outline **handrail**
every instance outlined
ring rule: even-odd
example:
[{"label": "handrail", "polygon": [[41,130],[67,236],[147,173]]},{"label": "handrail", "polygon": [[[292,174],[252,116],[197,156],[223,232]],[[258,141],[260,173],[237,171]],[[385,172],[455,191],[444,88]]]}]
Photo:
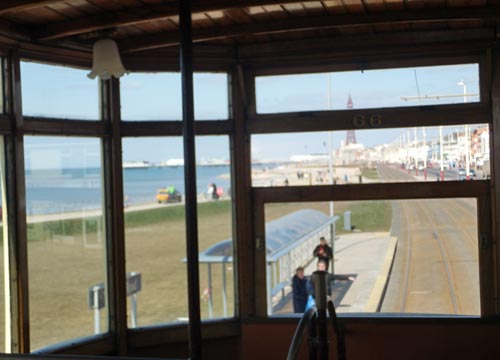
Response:
[{"label": "handrail", "polygon": [[329,314],[332,322],[332,326],[336,334],[337,340],[337,360],[345,360],[346,358],[345,335],[345,333],[342,325],[339,321],[332,301],[328,301],[327,305]]},{"label": "handrail", "polygon": [[315,316],[316,314],[316,307],[311,307],[308,311],[304,313],[295,331],[287,356],[287,360],[296,360],[298,355],[299,350],[307,327]]},{"label": "handrail", "polygon": [[[332,301],[327,301],[327,286],[326,282],[328,273],[324,271],[315,271],[312,276],[312,280],[314,285],[315,306],[311,307],[303,315],[294,333],[287,357],[287,360],[296,360],[301,343],[305,333],[306,326],[309,326],[310,333],[309,336],[309,359],[317,359],[319,354],[319,359],[323,360],[328,359],[329,349],[327,331],[327,309],[331,318],[333,330],[336,334],[337,340],[337,359],[342,360],[346,360],[345,333],[342,325],[339,321]],[[318,321],[316,330],[316,320]]]}]

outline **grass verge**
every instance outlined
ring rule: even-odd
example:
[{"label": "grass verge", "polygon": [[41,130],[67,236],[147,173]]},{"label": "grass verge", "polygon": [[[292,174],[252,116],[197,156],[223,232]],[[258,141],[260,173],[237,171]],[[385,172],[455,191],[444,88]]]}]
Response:
[{"label": "grass verge", "polygon": [[374,168],[374,169],[365,167],[361,169],[362,176],[365,178],[369,179],[373,179],[375,180],[380,179],[380,177],[376,168]]},{"label": "grass verge", "polygon": [[[346,211],[351,211],[351,225],[357,229],[364,232],[383,231],[387,231],[390,229],[392,217],[392,208],[389,201],[364,201],[362,202],[351,202]],[[343,226],[337,226],[337,233],[345,233],[350,231],[344,230]]]}]

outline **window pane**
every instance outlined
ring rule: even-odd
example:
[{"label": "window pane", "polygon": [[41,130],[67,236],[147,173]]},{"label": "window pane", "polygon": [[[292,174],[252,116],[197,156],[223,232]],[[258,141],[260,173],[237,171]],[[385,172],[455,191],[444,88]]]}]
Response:
[{"label": "window pane", "polygon": [[198,214],[200,277],[201,309],[202,319],[234,317],[234,275],[235,267],[233,263],[232,222],[232,207],[230,187],[229,140],[227,136],[203,136],[196,139],[197,152],[205,157],[198,162],[197,171],[198,188],[205,189],[205,198],[199,199]]},{"label": "window pane", "polygon": [[383,182],[440,181],[486,179],[490,178],[490,163],[489,130],[487,124],[438,127],[348,131],[257,135],[252,135],[252,186],[287,186],[302,185],[349,184]]},{"label": "window pane", "polygon": [[[188,315],[187,302],[187,272],[186,263],[185,208],[184,203],[185,195],[182,138],[123,139],[124,177],[124,196],[126,200],[125,218],[127,273],[141,273],[142,289],[135,297],[129,296],[129,327],[185,321]],[[198,160],[197,173],[199,243],[200,252],[218,242],[231,237],[231,203],[229,197],[230,185],[228,156],[229,148],[227,137],[214,137],[197,137],[198,154],[204,154]],[[214,264],[211,269],[212,289],[212,317],[232,316],[234,312],[233,278],[232,259],[228,259],[223,273],[222,265]],[[208,288],[208,266],[203,263],[200,267],[201,285],[201,294]],[[203,318],[211,317],[208,307],[210,293],[205,293],[207,306],[203,308]],[[213,190],[213,183],[216,188],[217,200],[207,193],[209,189]],[[226,293],[224,298],[223,275],[226,282]],[[147,159],[141,162],[137,159]]]},{"label": "window pane", "polygon": [[[0,113],[4,114],[6,110],[5,111],[5,106],[4,101],[5,103],[4,89],[4,72],[2,71],[0,75]],[[4,58],[0,58],[0,65],[4,70],[4,63],[5,59]]]},{"label": "window pane", "polygon": [[[142,285],[140,291],[134,294],[128,294],[128,310],[129,328],[179,321],[186,318],[188,313],[187,302],[187,282],[186,267],[182,260],[186,254],[185,233],[184,183],[182,162],[183,162],[182,138],[132,138],[123,140],[125,217],[126,265],[127,275],[134,274],[141,277]],[[177,166],[150,166],[170,159],[176,159],[171,161]],[[138,159],[145,160],[142,166],[132,164],[139,164]]]},{"label": "window pane", "polygon": [[[5,265],[7,264],[6,257],[7,256],[6,251],[8,248],[8,228],[6,227],[7,221],[6,204],[4,195],[5,191],[5,170],[4,153],[1,154],[0,169],[0,182],[2,190],[0,193],[0,219],[2,222],[2,228],[0,234],[0,243],[2,247],[2,253],[0,256],[0,275],[4,280],[4,286],[0,286],[0,308],[2,313],[0,315],[0,352],[6,352],[5,341],[5,327],[6,323],[5,314],[5,307],[10,296],[6,296],[5,291],[6,287],[5,280]],[[4,148],[3,137],[0,137],[0,145],[3,150]]]},{"label": "window pane", "polygon": [[102,210],[103,193],[102,185],[100,140],[95,139],[79,138],[37,137],[25,137],[26,190],[30,311],[30,323],[31,345],[33,349],[72,339],[91,335],[108,331],[107,316],[108,310],[105,292],[106,273],[105,266],[105,243]]},{"label": "window pane", "polygon": [[[268,312],[275,314],[294,312],[294,294],[297,313],[303,311],[304,299],[311,292],[306,279],[318,268],[319,253],[313,254],[320,242],[320,236],[324,237],[333,254],[333,263],[329,258],[327,271],[333,275],[330,292],[338,313],[392,313],[403,314],[480,315],[478,248],[478,230],[475,199],[440,199],[334,202],[334,213],[338,218],[335,229],[335,242],[331,242],[329,203],[291,203],[271,204],[266,206],[266,230],[268,295]],[[305,268],[305,280],[295,280],[295,294],[291,286],[296,269],[300,266]],[[324,247],[324,255],[330,252]]]},{"label": "window pane", "polygon": [[256,78],[256,97],[258,113],[277,113],[303,111],[340,110],[353,108],[358,109],[389,107],[401,107],[436,104],[448,104],[480,101],[479,90],[479,69],[478,64],[463,64],[459,65],[436,66],[392,69],[372,70],[273,76],[262,76]]},{"label": "window pane", "polygon": [[[181,78],[179,73],[133,73],[121,78],[121,99],[122,119],[135,121],[174,120],[182,120]],[[219,120],[228,119],[228,97],[227,74],[219,73],[195,73],[194,78],[195,119],[200,120]]]},{"label": "window pane", "polygon": [[91,80],[86,76],[89,71],[66,67],[43,64],[31,62],[21,62],[21,83],[22,93],[23,115],[28,116],[85,120],[100,120],[98,96],[99,91],[97,79]]}]

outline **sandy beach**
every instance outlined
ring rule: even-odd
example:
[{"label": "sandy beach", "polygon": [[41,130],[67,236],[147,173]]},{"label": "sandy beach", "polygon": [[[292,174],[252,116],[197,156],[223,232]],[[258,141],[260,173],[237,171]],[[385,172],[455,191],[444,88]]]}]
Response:
[{"label": "sandy beach", "polygon": [[[328,166],[295,164],[289,164],[280,166],[271,169],[253,170],[252,174],[253,186],[286,186],[287,180],[289,186],[314,185],[330,184],[330,176]],[[357,166],[349,167],[336,167],[333,168],[333,181],[335,184],[360,183],[361,169]],[[361,178],[362,183],[371,181],[365,178]]]},{"label": "sandy beach", "polygon": [[[259,187],[276,186],[296,186],[319,185],[325,185],[330,183],[329,171],[327,166],[295,164],[287,164],[272,168],[265,168],[257,170],[253,169],[252,176],[253,186]],[[93,218],[102,216],[102,209],[86,209],[78,211],[59,213],[32,215],[27,216],[27,223],[32,224],[50,221],[76,219],[79,218]],[[373,182],[375,180],[362,177],[360,167],[355,166],[351,167],[334,167],[333,172],[333,181],[337,184],[349,184]],[[139,211],[165,207],[183,205],[183,201],[179,203],[160,204],[154,201],[149,203],[139,204],[126,204],[124,211],[129,212]],[[203,194],[198,194],[198,203],[212,201]],[[228,192],[220,199],[230,198]],[[229,177],[229,174],[220,175],[220,177]]]}]

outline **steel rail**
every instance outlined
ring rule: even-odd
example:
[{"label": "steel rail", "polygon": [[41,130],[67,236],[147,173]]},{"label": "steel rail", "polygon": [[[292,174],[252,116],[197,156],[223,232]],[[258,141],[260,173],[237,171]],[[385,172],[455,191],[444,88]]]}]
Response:
[{"label": "steel rail", "polygon": [[[465,234],[465,237],[472,246],[477,250],[478,243],[474,240],[473,236],[472,236],[465,230],[463,228],[460,221],[448,210],[448,207],[443,207],[442,209],[446,215],[450,218],[451,221],[457,225],[457,229],[461,232]],[[456,209],[460,209],[458,210],[461,211],[465,212],[468,216],[472,216],[476,217],[477,213],[471,210],[463,204],[460,201],[456,200]],[[476,260],[479,256],[477,252],[473,252],[475,256]]]},{"label": "steel rail", "polygon": [[409,219],[408,214],[405,208],[405,204],[401,204],[401,208],[407,225],[407,250],[406,255],[407,259],[406,263],[405,272],[404,289],[402,295],[401,301],[400,312],[405,312],[406,308],[406,304],[409,286],[412,261],[412,238]]},{"label": "steel rail", "polygon": [[[400,305],[399,310],[402,314],[405,312],[410,279],[412,256],[412,238],[409,219],[408,214],[405,208],[405,203],[401,202],[400,204],[402,216],[406,223],[406,234],[406,242],[407,248],[406,255],[405,270],[403,284],[403,289],[401,293],[400,300]],[[398,176],[394,175],[392,172],[388,171],[386,167],[379,167],[381,178],[387,178],[390,180],[399,180]],[[411,178],[413,177],[403,172],[397,175],[405,175],[405,177]],[[398,245],[401,241],[402,234],[398,238]],[[402,229],[402,226],[399,227]]]},{"label": "steel rail", "polygon": [[[437,229],[436,224],[432,216],[429,215],[428,211],[421,203],[417,201],[416,204],[421,210],[423,215],[427,218],[430,224],[433,224],[436,229],[433,233],[441,255],[445,272],[447,277],[449,290],[454,313],[458,314],[458,303],[455,288],[454,274],[449,264],[449,256],[447,251]],[[407,213],[404,210],[407,223],[408,235],[408,248],[407,257],[408,259],[405,274],[406,272],[404,289],[401,301],[400,311],[405,313],[406,307],[406,300],[409,287],[411,264],[411,236],[410,225]],[[398,178],[386,170],[384,174],[390,178]],[[402,204],[403,210],[406,204]],[[400,175],[406,174],[404,172]]]},{"label": "steel rail", "polygon": [[421,208],[424,215],[426,217],[436,230],[432,232],[440,250],[443,261],[443,265],[447,276],[451,299],[453,307],[454,313],[458,315],[458,305],[456,293],[455,288],[455,278],[452,270],[450,264],[450,258],[447,250],[443,241],[439,235],[440,231],[436,225],[437,225],[432,216],[430,216],[428,212],[421,203],[417,202],[416,205]]}]

